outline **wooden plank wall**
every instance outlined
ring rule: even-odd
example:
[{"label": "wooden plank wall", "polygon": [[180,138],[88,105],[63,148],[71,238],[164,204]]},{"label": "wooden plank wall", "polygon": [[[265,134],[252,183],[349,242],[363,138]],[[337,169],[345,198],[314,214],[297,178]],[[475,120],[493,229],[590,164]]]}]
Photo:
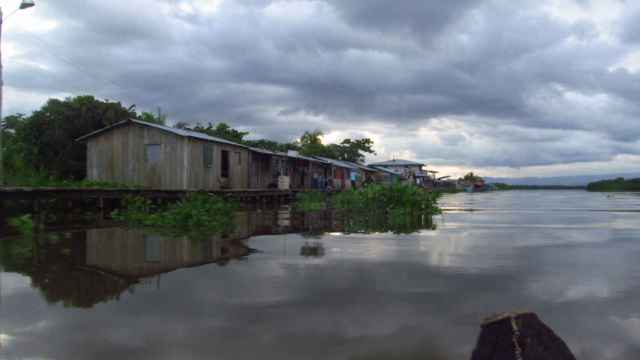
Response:
[{"label": "wooden plank wall", "polygon": [[[218,190],[224,187],[241,190],[249,188],[249,151],[242,147],[183,137],[159,129],[133,124],[129,124],[111,130],[89,139],[87,143],[87,169],[88,179],[143,186],[158,189],[172,190],[189,189]],[[145,162],[145,148],[147,144],[161,144],[161,160],[156,164],[150,165]],[[227,150],[230,154],[230,175],[227,181],[221,178],[221,150]],[[203,157],[203,144],[213,144],[213,166],[205,169]]]},{"label": "wooden plank wall", "polygon": [[[188,189],[195,189],[217,190],[225,188],[232,189],[249,189],[249,151],[242,147],[218,143],[212,143],[197,139],[188,139],[188,147],[189,177]],[[209,168],[204,167],[203,150],[205,144],[213,144],[213,166]],[[224,150],[229,151],[229,178],[225,179],[221,177],[222,152]]]}]

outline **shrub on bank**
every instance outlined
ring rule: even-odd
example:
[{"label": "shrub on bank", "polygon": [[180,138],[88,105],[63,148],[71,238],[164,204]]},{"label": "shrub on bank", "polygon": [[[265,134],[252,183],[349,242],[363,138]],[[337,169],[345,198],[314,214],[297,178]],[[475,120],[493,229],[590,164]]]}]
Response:
[{"label": "shrub on bank", "polygon": [[309,212],[310,211],[318,211],[326,209],[327,205],[327,195],[319,191],[310,191],[308,192],[304,192],[297,195],[296,201],[294,205],[296,209]]}]

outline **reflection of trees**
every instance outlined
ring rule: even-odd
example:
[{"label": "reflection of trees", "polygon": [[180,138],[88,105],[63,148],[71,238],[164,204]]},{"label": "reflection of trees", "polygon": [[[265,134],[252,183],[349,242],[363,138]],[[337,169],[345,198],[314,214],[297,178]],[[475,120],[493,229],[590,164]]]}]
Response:
[{"label": "reflection of trees", "polygon": [[2,249],[0,259],[6,271],[21,273],[30,277],[32,282],[32,286],[40,290],[47,302],[52,303],[62,302],[66,306],[89,308],[100,302],[117,299],[122,292],[131,286],[134,282],[83,268],[84,232],[76,232],[65,238],[53,237],[21,238],[7,239],[0,241]]},{"label": "reflection of trees", "polygon": [[342,227],[342,231],[346,233],[376,233],[391,232],[397,234],[408,234],[417,232],[421,230],[432,230],[436,228],[431,215],[418,214],[402,211],[389,213],[379,212],[365,213],[344,213],[336,215],[337,221]]}]

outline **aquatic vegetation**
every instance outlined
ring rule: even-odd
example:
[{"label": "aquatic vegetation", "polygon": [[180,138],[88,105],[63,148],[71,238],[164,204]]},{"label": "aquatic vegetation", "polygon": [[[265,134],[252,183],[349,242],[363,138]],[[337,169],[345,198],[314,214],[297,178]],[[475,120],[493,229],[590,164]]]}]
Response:
[{"label": "aquatic vegetation", "polygon": [[323,210],[327,208],[327,195],[319,191],[311,191],[298,194],[296,201],[294,205],[298,209],[304,211],[310,212]]},{"label": "aquatic vegetation", "polygon": [[59,179],[38,173],[9,176],[6,182],[12,186],[31,187],[41,188],[41,187],[64,188],[98,189],[139,189],[143,187],[139,186],[135,186],[124,184],[103,181],[85,180],[69,180]]},{"label": "aquatic vegetation", "polygon": [[395,184],[391,186],[387,186],[375,184],[358,189],[349,190],[336,194],[332,199],[333,206],[337,209],[354,211],[369,212],[378,212],[389,213],[401,210],[408,213],[419,214],[426,214],[431,215],[440,213],[440,209],[437,206],[437,200],[441,194],[437,192],[431,192],[413,185],[409,185]]},{"label": "aquatic vegetation", "polygon": [[209,232],[223,232],[229,230],[233,225],[233,216],[238,207],[237,203],[226,200],[220,197],[204,193],[199,193],[190,196],[178,202],[165,206],[156,205],[151,200],[141,197],[131,197],[125,198],[122,209],[113,212],[112,217],[116,220],[122,221],[135,226],[152,227],[170,232],[180,233]]},{"label": "aquatic vegetation", "polygon": [[19,216],[8,219],[8,224],[12,227],[16,229],[20,235],[26,237],[30,237],[34,235],[35,225],[31,215],[27,214],[25,215]]}]

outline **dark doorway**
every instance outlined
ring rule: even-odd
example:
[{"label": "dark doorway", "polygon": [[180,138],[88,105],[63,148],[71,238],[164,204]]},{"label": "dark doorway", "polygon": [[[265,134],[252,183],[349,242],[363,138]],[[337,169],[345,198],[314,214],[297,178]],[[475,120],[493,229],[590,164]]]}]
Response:
[{"label": "dark doorway", "polygon": [[229,151],[225,150],[221,150],[221,177],[224,178],[229,178],[229,165],[230,167]]}]

